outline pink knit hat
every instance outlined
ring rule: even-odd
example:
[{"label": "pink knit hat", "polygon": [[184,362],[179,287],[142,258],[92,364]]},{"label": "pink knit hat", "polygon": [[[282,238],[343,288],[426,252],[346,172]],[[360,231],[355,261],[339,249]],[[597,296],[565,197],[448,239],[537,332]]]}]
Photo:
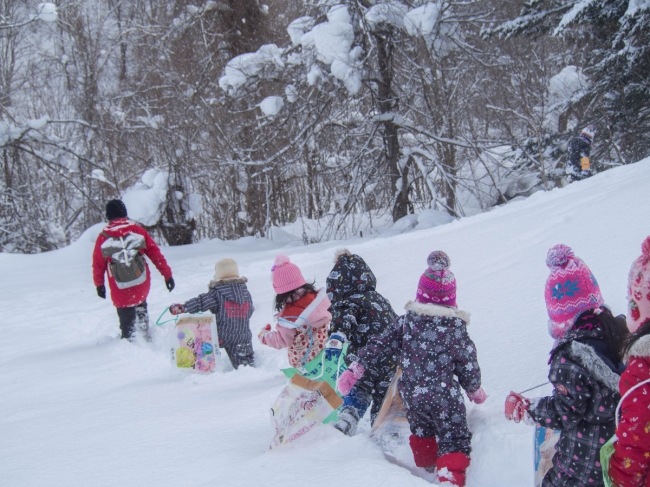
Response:
[{"label": "pink knit hat", "polygon": [[647,237],[642,245],[642,255],[634,261],[628,279],[628,316],[627,323],[629,330],[633,333],[638,330],[640,326],[650,319],[650,237]]},{"label": "pink knit hat", "polygon": [[548,250],[546,262],[551,271],[545,285],[545,298],[547,310],[550,319],[548,325],[550,335],[557,340],[562,338],[572,327],[579,316],[586,311],[598,308],[604,303],[599,286],[593,274],[588,267],[582,260],[575,256],[571,248],[560,243]]},{"label": "pink knit hat", "polygon": [[283,294],[294,290],[306,284],[306,282],[300,270],[296,265],[291,263],[289,257],[280,253],[275,259],[274,265],[271,270],[272,272],[272,276],[273,288],[277,294]]},{"label": "pink knit hat", "polygon": [[448,269],[450,265],[450,260],[447,254],[441,251],[434,251],[427,258],[428,269],[421,275],[418,285],[416,297],[417,302],[428,304],[439,304],[452,307],[456,307],[456,280],[454,274]]}]

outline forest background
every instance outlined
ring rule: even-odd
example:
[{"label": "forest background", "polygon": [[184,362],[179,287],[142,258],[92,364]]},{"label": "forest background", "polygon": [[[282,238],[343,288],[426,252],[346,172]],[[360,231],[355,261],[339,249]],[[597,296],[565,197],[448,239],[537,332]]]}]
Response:
[{"label": "forest background", "polygon": [[348,237],[372,228],[373,222],[394,221],[424,210],[443,212],[455,218],[484,211],[518,197],[559,186],[566,161],[566,142],[588,123],[597,127],[591,158],[599,171],[650,156],[650,0],[419,1],[341,0],[68,0],[56,4],[19,0],[0,0],[0,249],[5,252],[35,253],[64,247],[102,218],[106,200],[123,197],[131,216],[151,230],[159,241],[177,246],[208,238],[270,237],[274,228],[293,223],[302,224],[304,242]]}]

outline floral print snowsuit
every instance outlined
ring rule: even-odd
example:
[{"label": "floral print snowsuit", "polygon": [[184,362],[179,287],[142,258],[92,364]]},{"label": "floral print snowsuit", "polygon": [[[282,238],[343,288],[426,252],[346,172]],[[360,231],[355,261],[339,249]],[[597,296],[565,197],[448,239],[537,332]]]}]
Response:
[{"label": "floral print snowsuit", "polygon": [[[609,474],[614,484],[618,487],[650,487],[650,382],[636,388],[625,397],[620,409],[621,414],[620,421],[616,431],[617,441],[614,445],[615,449],[610,461]],[[624,394],[639,384],[650,378],[650,335],[646,335],[637,340],[632,346],[628,354],[627,368],[622,375],[619,383],[620,393]]]},{"label": "floral print snowsuit", "polygon": [[470,315],[457,309],[438,305],[409,302],[405,308],[407,313],[396,320],[381,336],[371,339],[366,347],[358,352],[360,362],[365,368],[372,367],[373,361],[385,355],[396,355],[403,372],[398,385],[398,390],[407,409],[407,416],[412,433],[419,437],[437,437],[439,457],[447,453],[460,452],[469,455],[471,451],[471,434],[467,426],[465,405],[460,387],[469,392],[475,392],[481,385],[481,374],[477,359],[476,347],[466,331]]},{"label": "floral print snowsuit", "polygon": [[621,362],[614,362],[611,351],[604,340],[605,330],[595,314],[589,313],[582,315],[573,327],[551,352],[549,379],[555,388],[551,396],[532,400],[528,411],[532,419],[544,426],[562,431],[556,447],[556,453],[553,458],[553,467],[544,478],[542,487],[574,487],[590,485],[604,486],[600,461],[600,449],[615,432],[614,413],[619,400],[618,387],[619,376],[623,369]]}]

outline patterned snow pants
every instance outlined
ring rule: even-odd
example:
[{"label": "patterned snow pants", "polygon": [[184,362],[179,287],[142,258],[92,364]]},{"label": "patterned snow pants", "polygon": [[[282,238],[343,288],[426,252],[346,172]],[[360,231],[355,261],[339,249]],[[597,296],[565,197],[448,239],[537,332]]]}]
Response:
[{"label": "patterned snow pants", "polygon": [[408,409],[407,416],[412,434],[419,437],[436,437],[439,449],[439,456],[454,452],[459,452],[469,455],[471,451],[471,433],[467,427],[466,410],[462,395],[458,394],[455,398],[448,394],[430,401],[420,401],[417,407],[408,408],[408,401],[404,401]]}]

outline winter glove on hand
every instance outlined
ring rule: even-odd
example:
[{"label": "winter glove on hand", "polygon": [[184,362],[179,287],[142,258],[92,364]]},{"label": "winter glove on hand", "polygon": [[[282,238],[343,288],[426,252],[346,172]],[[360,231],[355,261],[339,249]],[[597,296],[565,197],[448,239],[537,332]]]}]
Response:
[{"label": "winter glove on hand", "polygon": [[175,285],[174,279],[171,277],[165,281],[166,286],[170,293],[173,289],[174,289]]},{"label": "winter glove on hand", "polygon": [[346,340],[346,334],[339,332],[331,334],[329,339],[325,346],[325,356],[326,360],[336,359],[340,356],[343,345]]},{"label": "winter glove on hand", "polygon": [[470,401],[471,401],[477,404],[481,404],[484,403],[487,398],[487,396],[485,392],[481,386],[480,388],[473,392],[468,392],[467,395]]},{"label": "winter glove on hand", "polygon": [[266,344],[265,342],[265,338],[268,332],[269,333],[271,330],[271,326],[272,325],[268,324],[258,333],[258,338],[262,344]]},{"label": "winter glove on hand", "polygon": [[182,304],[172,304],[169,309],[169,310],[172,315],[176,315],[187,312],[186,311],[186,307]]},{"label": "winter glove on hand", "polygon": [[347,396],[356,383],[363,375],[365,371],[364,367],[357,362],[353,362],[348,369],[342,373],[339,377],[337,381],[337,388],[343,396]]},{"label": "winter glove on hand", "polygon": [[512,392],[506,397],[505,408],[505,415],[506,419],[511,420],[518,423],[526,419],[528,407],[530,406],[530,400],[521,395],[514,392]]},{"label": "winter glove on hand", "polygon": [[98,296],[103,299],[106,299],[106,290],[105,285],[101,285],[96,287],[96,291]]}]

